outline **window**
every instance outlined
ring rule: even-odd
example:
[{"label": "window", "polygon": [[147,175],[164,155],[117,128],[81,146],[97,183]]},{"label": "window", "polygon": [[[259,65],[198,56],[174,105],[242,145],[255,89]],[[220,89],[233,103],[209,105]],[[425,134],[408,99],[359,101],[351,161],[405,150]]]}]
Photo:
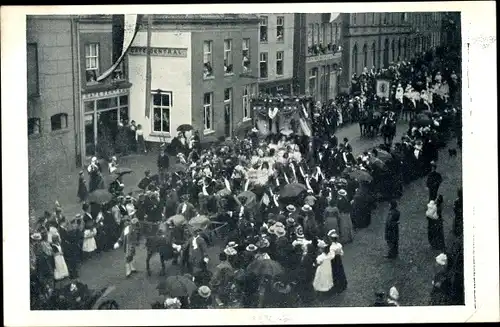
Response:
[{"label": "window", "polygon": [[[332,40],[332,29],[331,24],[324,24],[323,29],[324,27],[324,44],[326,45],[330,45],[332,43],[331,38]],[[330,50],[330,46],[329,46],[329,50]]]},{"label": "window", "polygon": [[33,135],[37,135],[41,133],[41,123],[40,118],[28,118],[28,136]]},{"label": "window", "polygon": [[260,77],[263,78],[267,78],[268,76],[268,65],[267,60],[268,62],[268,56],[267,52],[263,52],[261,53],[260,54]]},{"label": "window", "polygon": [[318,44],[322,44],[324,39],[324,30],[322,24],[321,27],[318,23]]},{"label": "window", "polygon": [[335,33],[336,33],[335,37],[336,41],[335,40],[336,44],[338,44],[340,43],[340,39],[341,25],[338,23],[336,23],[335,26]]},{"label": "window", "polygon": [[232,52],[232,40],[229,39],[224,41],[224,73],[227,74],[231,74],[233,73]]},{"label": "window", "polygon": [[243,87],[243,94],[242,98],[243,104],[243,120],[247,120],[251,119],[250,101],[251,93],[251,85],[247,85]]},{"label": "window", "polygon": [[373,25],[375,25],[376,21],[375,20],[375,13],[371,13],[371,19],[370,23]]},{"label": "window", "polygon": [[329,41],[332,45],[335,44],[336,44],[336,32],[335,27],[336,29],[336,23],[334,26],[333,22],[331,25],[330,23],[330,41]]},{"label": "window", "polygon": [[204,78],[212,77],[213,75],[213,67],[212,48],[213,42],[211,41],[204,41],[203,52],[204,68],[203,69],[204,74]]},{"label": "window", "polygon": [[366,43],[363,47],[363,69],[366,68],[368,68],[368,49]]},{"label": "window", "polygon": [[385,13],[383,19],[383,23],[384,25],[388,24],[389,20],[389,13]]},{"label": "window", "polygon": [[358,63],[358,50],[357,45],[354,45],[354,47],[352,53],[352,70],[353,74],[356,73],[357,73]]},{"label": "window", "polygon": [[244,40],[243,38],[242,51],[242,56],[243,72],[246,73],[250,72],[251,71],[250,50],[250,40],[249,38],[245,38]]},{"label": "window", "polygon": [[86,44],[85,47],[86,72],[86,79],[87,83],[95,83],[97,79],[99,70],[99,43],[92,43],[90,44]]},{"label": "window", "polygon": [[399,38],[398,43],[398,60],[402,59],[401,58],[402,53],[401,50],[401,41]]},{"label": "window", "polygon": [[230,127],[231,123],[230,122],[232,115],[232,88],[227,88],[225,89],[224,90],[224,110],[226,120],[226,135],[230,135]]},{"label": "window", "polygon": [[276,54],[276,75],[278,75],[280,76],[284,74],[284,62],[283,64],[284,58],[284,52],[282,51],[278,51]]},{"label": "window", "polygon": [[261,16],[260,19],[260,41],[263,42],[267,42],[268,40],[268,17],[266,16]]},{"label": "window", "polygon": [[314,26],[313,24],[309,24],[307,36],[308,48],[311,48],[313,46],[314,42]]},{"label": "window", "polygon": [[28,96],[35,96],[39,95],[39,76],[37,43],[28,43],[27,46],[27,86]]},{"label": "window", "polygon": [[407,39],[405,38],[403,42],[403,59],[404,57],[406,61],[407,51],[408,44],[407,43]]},{"label": "window", "polygon": [[315,45],[319,44],[321,39],[320,36],[321,32],[320,30],[320,26],[317,22],[317,24],[315,24],[315,33],[316,33],[314,37],[315,37]]},{"label": "window", "polygon": [[156,92],[152,93],[153,113],[153,132],[170,133],[171,123],[171,118],[172,98],[172,92]]},{"label": "window", "polygon": [[51,117],[51,130],[54,131],[58,130],[65,129],[68,127],[68,115],[65,113],[60,113],[52,116]]},{"label": "window", "polygon": [[392,57],[391,58],[393,62],[395,59],[395,41],[393,40],[392,39],[391,46]]},{"label": "window", "polygon": [[362,15],[361,13],[361,23],[362,25],[366,25],[367,21],[367,14],[363,13]]},{"label": "window", "polygon": [[355,25],[357,24],[357,15],[358,14],[354,13],[352,15],[352,24]]},{"label": "window", "polygon": [[402,22],[406,22],[407,20],[407,13],[401,13],[401,20]]},{"label": "window", "polygon": [[204,130],[205,132],[209,131],[213,131],[213,114],[212,107],[213,97],[213,93],[205,93],[204,96],[203,108],[204,120]]},{"label": "window", "polygon": [[309,94],[310,96],[314,96],[316,95],[317,69],[318,68],[314,68],[310,70],[309,79]]},{"label": "window", "polygon": [[283,41],[284,39],[284,16],[278,16],[277,19],[277,31],[276,38],[277,36],[277,41]]},{"label": "window", "polygon": [[377,57],[376,48],[376,44],[377,43],[373,42],[372,47],[372,66],[376,68],[377,66]]},{"label": "window", "polygon": [[115,80],[124,80],[125,78],[124,60],[122,60],[122,61],[117,67],[113,73],[112,75],[112,79]]}]

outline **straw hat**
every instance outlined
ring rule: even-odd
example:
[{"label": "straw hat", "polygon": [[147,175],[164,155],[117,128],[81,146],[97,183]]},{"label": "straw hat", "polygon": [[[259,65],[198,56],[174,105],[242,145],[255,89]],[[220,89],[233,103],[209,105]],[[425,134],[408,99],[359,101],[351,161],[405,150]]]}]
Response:
[{"label": "straw hat", "polygon": [[276,228],[275,232],[274,232],[277,237],[284,237],[286,234],[286,232],[284,228]]},{"label": "straw hat", "polygon": [[40,241],[42,238],[41,234],[37,232],[38,233],[35,233],[31,234],[30,238],[33,240],[38,241]]},{"label": "straw hat", "polygon": [[343,189],[341,189],[338,191],[338,195],[343,196],[343,197],[347,196],[347,192]]},{"label": "straw hat", "polygon": [[312,211],[312,207],[310,205],[306,204],[302,207],[302,211],[306,212],[310,212]]},{"label": "straw hat", "polygon": [[333,230],[330,230],[327,234],[328,237],[333,238],[338,238],[339,236],[336,230],[335,229],[331,229]]},{"label": "straw hat", "polygon": [[236,249],[232,247],[226,246],[226,247],[223,251],[226,255],[231,256],[233,256],[237,254],[237,250]]},{"label": "straw hat", "polygon": [[257,250],[258,249],[256,245],[252,244],[249,244],[245,249],[247,250],[245,251],[253,252]]},{"label": "straw hat", "polygon": [[327,247],[327,243],[324,241],[320,239],[320,240],[317,241],[317,244],[318,248],[325,248]]},{"label": "straw hat", "polygon": [[290,212],[295,212],[296,210],[295,206],[294,206],[290,204],[291,205],[287,205],[286,208],[286,210]]},{"label": "straw hat", "polygon": [[290,217],[286,219],[286,224],[288,227],[292,227],[295,226],[295,222],[296,223],[294,218]]},{"label": "straw hat", "polygon": [[447,259],[447,255],[444,253],[440,253],[435,259],[437,264],[441,266],[446,266],[448,261]]},{"label": "straw hat", "polygon": [[211,291],[209,287],[204,285],[198,289],[198,293],[201,297],[205,298],[209,298],[211,294]]}]

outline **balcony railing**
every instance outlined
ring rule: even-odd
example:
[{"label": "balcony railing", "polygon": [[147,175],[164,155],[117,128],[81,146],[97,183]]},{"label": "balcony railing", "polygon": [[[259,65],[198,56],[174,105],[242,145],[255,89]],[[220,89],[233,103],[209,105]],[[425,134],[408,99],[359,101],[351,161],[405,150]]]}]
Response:
[{"label": "balcony railing", "polygon": [[329,54],[334,54],[340,51],[340,46],[337,45],[332,43],[330,43],[326,46],[325,46],[321,44],[316,44],[308,47],[308,56],[313,56]]}]

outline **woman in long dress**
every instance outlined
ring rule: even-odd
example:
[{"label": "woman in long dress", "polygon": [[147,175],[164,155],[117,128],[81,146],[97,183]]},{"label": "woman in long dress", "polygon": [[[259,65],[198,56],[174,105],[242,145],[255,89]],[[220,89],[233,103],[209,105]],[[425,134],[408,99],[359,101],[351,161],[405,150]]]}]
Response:
[{"label": "woman in long dress", "polygon": [[60,282],[69,277],[69,272],[65,261],[60,242],[60,239],[58,235],[54,235],[52,239],[52,246],[54,261],[54,275],[55,285],[60,284]]},{"label": "woman in long dress", "polygon": [[433,249],[443,251],[445,250],[445,241],[443,223],[442,215],[443,203],[443,196],[439,195],[435,202],[436,210],[436,220],[431,217],[427,217],[428,221],[428,239],[430,244]]},{"label": "woman in long dress", "polygon": [[354,237],[354,235],[353,224],[349,213],[340,213],[339,216],[338,220],[339,224],[339,242],[342,244],[347,244],[352,242]]},{"label": "woman in long dress", "polygon": [[329,250],[330,253],[333,257],[331,265],[334,286],[331,291],[335,293],[340,293],[344,291],[347,287],[348,282],[347,281],[342,261],[343,251],[342,244],[337,241],[339,236],[335,230],[332,230],[327,234],[331,241],[331,244]]},{"label": "woman in long dress", "polygon": [[95,237],[97,235],[97,231],[95,227],[94,228],[93,223],[90,222],[86,224],[83,234],[83,242],[82,249],[84,256],[85,259],[88,259],[91,255],[97,248]]},{"label": "woman in long dress", "polygon": [[332,272],[333,272],[331,260],[335,257],[335,253],[330,251],[327,245],[323,240],[318,241],[318,246],[321,252],[316,259],[315,264],[317,266],[313,282],[313,287],[315,291],[321,293],[319,294],[324,294],[332,289],[334,285]]}]

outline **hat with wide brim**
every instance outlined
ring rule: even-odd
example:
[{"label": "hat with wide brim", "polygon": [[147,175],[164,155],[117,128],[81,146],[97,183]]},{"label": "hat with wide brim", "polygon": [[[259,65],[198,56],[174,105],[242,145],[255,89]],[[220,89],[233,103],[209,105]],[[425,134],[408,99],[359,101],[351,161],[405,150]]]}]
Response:
[{"label": "hat with wide brim", "polygon": [[226,247],[223,251],[226,255],[231,256],[233,256],[237,254],[237,250],[235,248],[231,247]]},{"label": "hat with wide brim", "polygon": [[261,238],[257,243],[256,245],[257,247],[262,249],[263,248],[268,248],[270,245],[270,241],[265,238]]},{"label": "hat with wide brim", "polygon": [[286,210],[290,212],[295,212],[296,210],[295,206],[294,206],[290,204],[291,205],[287,205],[286,208]]},{"label": "hat with wide brim", "polygon": [[343,189],[341,189],[338,191],[338,195],[343,196],[343,197],[347,196],[347,192]]},{"label": "hat with wide brim", "polygon": [[274,234],[278,237],[282,237],[286,235],[286,230],[283,228],[276,228]]},{"label": "hat with wide brim", "polygon": [[35,233],[31,234],[30,238],[33,240],[38,241],[40,241],[42,238],[41,234],[37,232],[38,233]]},{"label": "hat with wide brim", "polygon": [[333,238],[338,238],[339,236],[336,230],[335,229],[331,229],[333,230],[330,230],[327,234],[328,237]]},{"label": "hat with wide brim", "polygon": [[245,251],[253,252],[257,250],[258,249],[256,245],[252,244],[249,244],[245,249],[247,250]]},{"label": "hat with wide brim", "polygon": [[205,286],[201,286],[198,290],[198,294],[203,298],[209,298],[211,294],[211,291],[209,287],[204,285]]},{"label": "hat with wide brim", "polygon": [[238,245],[236,242],[232,241],[231,241],[227,244],[227,248],[228,247],[234,248],[239,246]]},{"label": "hat with wide brim", "polygon": [[310,205],[306,204],[303,206],[302,207],[302,211],[305,212],[310,212],[312,211],[312,207]]},{"label": "hat with wide brim", "polygon": [[286,219],[286,222],[287,226],[291,227],[295,226],[296,223],[294,218],[290,217]]}]

